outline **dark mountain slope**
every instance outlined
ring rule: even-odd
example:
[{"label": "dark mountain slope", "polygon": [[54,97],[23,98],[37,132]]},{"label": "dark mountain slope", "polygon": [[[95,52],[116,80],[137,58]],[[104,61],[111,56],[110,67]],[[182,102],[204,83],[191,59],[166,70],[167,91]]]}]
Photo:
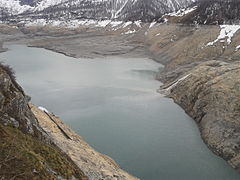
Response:
[{"label": "dark mountain slope", "polygon": [[[179,9],[184,8],[191,4],[196,0],[108,0],[110,1],[102,0],[95,1],[89,0],[70,0],[68,1],[64,1],[61,3],[57,3],[53,5],[42,8],[37,6],[37,11],[26,11],[24,14],[29,16],[42,17],[50,19],[60,19],[58,18],[67,19],[79,19],[83,18],[96,19],[114,19],[127,21],[131,20],[134,21],[136,20],[151,21],[160,17],[164,14],[175,11]],[[22,3],[26,3],[30,5],[34,4],[37,1],[26,0],[22,0]]]},{"label": "dark mountain slope", "polygon": [[148,22],[151,21],[159,19],[161,16],[167,13],[175,11],[179,9],[184,8],[188,6],[194,2],[193,0],[139,0],[133,4],[129,3],[128,3],[123,7],[121,11],[116,14],[116,17],[126,20],[140,20]]},{"label": "dark mountain slope", "polygon": [[198,6],[196,10],[190,14],[192,15],[190,16],[189,16],[182,21],[184,23],[189,23],[208,24],[213,25],[213,24],[217,25],[218,24],[238,24],[240,19],[240,1],[238,0],[201,0],[195,4]]}]

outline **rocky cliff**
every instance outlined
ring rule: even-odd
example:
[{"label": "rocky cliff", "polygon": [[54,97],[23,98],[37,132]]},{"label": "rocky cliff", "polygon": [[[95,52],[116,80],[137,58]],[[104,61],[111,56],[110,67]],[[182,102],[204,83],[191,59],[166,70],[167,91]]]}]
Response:
[{"label": "rocky cliff", "polygon": [[123,171],[111,158],[97,152],[92,148],[80,137],[65,125],[55,116],[49,113],[43,111],[34,106],[29,104],[31,98],[26,95],[22,89],[17,83],[12,69],[7,66],[0,64],[0,138],[0,179],[40,179],[63,179],[94,180],[98,179],[107,180],[138,180],[136,178]]},{"label": "rocky cliff", "polygon": [[84,141],[82,137],[81,137],[73,131],[66,125],[54,114],[46,111],[47,110],[42,110],[32,105],[31,106],[32,111],[38,119],[40,125],[47,133],[51,138],[54,143],[74,161],[79,168],[85,173],[89,180],[99,180],[97,179],[106,180],[140,180],[130,175],[126,172],[120,169],[117,163],[109,157],[97,152]]},{"label": "rocky cliff", "polygon": [[[146,43],[154,59],[164,64],[164,69],[161,69],[157,78],[165,83],[158,92],[164,93],[178,104],[195,120],[199,127],[203,140],[213,152],[222,157],[235,169],[240,170],[240,143],[239,139],[240,127],[240,91],[239,87],[240,83],[239,79],[240,75],[239,52],[238,48],[239,36],[238,26],[190,26],[174,25],[168,25],[156,26],[148,32]],[[229,37],[225,31],[225,27],[229,27],[228,31],[233,34]],[[232,31],[234,27],[237,31]],[[221,32],[224,36],[220,36]]]},{"label": "rocky cliff", "polygon": [[170,92],[169,97],[173,98],[175,102],[182,106],[185,111],[194,118],[200,129],[202,137],[205,142],[214,152],[222,157],[230,163],[230,165],[240,171],[240,141],[239,137],[240,133],[240,81],[240,62],[228,63],[220,61],[208,61],[195,67],[184,75],[182,79],[169,87],[167,87]]},{"label": "rocky cliff", "polygon": [[28,104],[31,99],[26,95],[25,95],[21,87],[16,83],[14,75],[11,69],[7,66],[0,65],[0,119],[0,178],[3,179],[73,179],[87,179],[79,168],[75,165],[71,159],[56,146],[52,142],[50,138],[44,130],[40,127],[36,118],[32,112]]}]

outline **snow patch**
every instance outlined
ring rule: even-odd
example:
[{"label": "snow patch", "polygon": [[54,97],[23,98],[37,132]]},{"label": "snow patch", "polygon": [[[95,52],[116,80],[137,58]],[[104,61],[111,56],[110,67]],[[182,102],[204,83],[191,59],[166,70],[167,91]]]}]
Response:
[{"label": "snow patch", "polygon": [[47,25],[47,23],[45,19],[37,19],[33,21],[31,21],[26,23],[25,26],[43,26]]},{"label": "snow patch", "polygon": [[235,50],[236,51],[238,51],[240,49],[240,45],[238,45]]},{"label": "snow patch", "polygon": [[127,22],[123,24],[123,28],[124,28],[132,24],[132,22],[130,21],[128,22]]},{"label": "snow patch", "polygon": [[164,23],[167,23],[168,21],[168,19],[166,18],[164,18]]},{"label": "snow patch", "polygon": [[211,46],[215,44],[215,43],[219,41],[223,42],[223,40],[227,38],[227,43],[230,44],[231,44],[232,40],[232,38],[236,32],[240,29],[240,25],[220,25],[220,33],[216,40],[213,41],[206,44],[208,45],[205,46]]},{"label": "snow patch", "polygon": [[156,23],[157,22],[152,22],[149,27],[149,29],[153,27]]},{"label": "snow patch", "polygon": [[124,23],[121,21],[117,21],[105,20],[101,21],[93,20],[73,20],[67,21],[55,20],[35,19],[37,20],[34,20],[26,22],[25,26],[46,26],[46,25],[59,27],[72,28],[77,28],[80,26],[91,26],[103,28],[108,27],[106,26],[115,27],[119,25],[122,23],[124,27],[128,25],[130,23],[123,24]]},{"label": "snow patch", "polygon": [[101,27],[105,27],[111,23],[111,20],[105,20],[103,21],[98,21],[98,26]]},{"label": "snow patch", "polygon": [[49,111],[45,108],[40,106],[37,108],[44,112],[49,113]]},{"label": "snow patch", "polygon": [[130,30],[126,32],[125,32],[121,34],[129,35],[127,34],[132,34],[138,31],[134,30],[136,29],[132,30]]},{"label": "snow patch", "polygon": [[120,21],[113,21],[110,23],[111,27],[115,27],[120,25],[124,22]]},{"label": "snow patch", "polygon": [[44,10],[44,9],[49,7],[52,6],[62,3],[68,1],[66,0],[44,0],[40,1],[34,9],[34,11],[40,11]]},{"label": "snow patch", "polygon": [[0,8],[4,8],[5,9],[9,12],[14,15],[22,13],[25,11],[33,9],[31,6],[27,5],[20,5],[20,1],[18,0],[0,0]]},{"label": "snow patch", "polygon": [[166,15],[170,16],[175,16],[180,17],[190,13],[196,10],[197,8],[197,6],[195,6],[191,8],[181,9],[176,12],[170,13]]},{"label": "snow patch", "polygon": [[165,89],[159,89],[158,92],[160,93],[164,93],[162,94],[168,95],[172,89],[178,85],[179,83],[183,81],[191,75],[192,74],[189,74],[179,79],[174,83],[172,85]]},{"label": "snow patch", "polygon": [[143,22],[139,21],[135,21],[134,24],[135,24],[139,27],[141,27],[141,23]]}]

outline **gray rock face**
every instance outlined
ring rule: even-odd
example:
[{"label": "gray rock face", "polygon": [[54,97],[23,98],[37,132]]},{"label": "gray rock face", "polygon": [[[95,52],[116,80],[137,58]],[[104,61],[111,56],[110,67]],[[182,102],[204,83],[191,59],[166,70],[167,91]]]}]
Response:
[{"label": "gray rock face", "polygon": [[35,135],[40,138],[46,138],[44,131],[37,125],[37,121],[35,117],[31,111],[28,105],[29,101],[30,101],[30,97],[26,96],[23,91],[22,89],[16,82],[10,68],[0,65],[0,123],[7,125],[11,125],[17,128],[18,128],[24,132],[33,135]]},{"label": "gray rock face", "polygon": [[173,98],[175,102],[182,106],[189,115],[194,118],[199,126],[201,133],[203,139],[206,143],[214,152],[222,157],[229,162],[231,166],[239,170],[240,170],[240,93],[240,79],[236,77],[240,77],[240,62],[230,63],[226,63],[218,61],[208,61],[197,66],[192,70],[187,72],[183,78],[167,89],[170,91],[169,97]]},{"label": "gray rock face", "polygon": [[[1,179],[13,179],[16,177],[19,179],[57,179],[62,180],[67,179],[76,180],[74,179],[84,180],[88,179],[69,157],[56,146],[49,135],[42,129],[34,114],[33,114],[29,104],[30,98],[26,96],[20,86],[16,83],[14,75],[10,67],[0,64],[0,132],[1,136],[0,149],[0,162],[5,162],[1,164],[1,174],[0,172]],[[67,175],[59,168],[55,168],[60,166],[67,172],[71,172]],[[40,163],[42,166],[38,166]]]}]

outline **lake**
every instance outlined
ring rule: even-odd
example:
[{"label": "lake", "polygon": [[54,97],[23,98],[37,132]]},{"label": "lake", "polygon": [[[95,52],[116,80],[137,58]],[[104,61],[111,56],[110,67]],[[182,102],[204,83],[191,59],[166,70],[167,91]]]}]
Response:
[{"label": "lake", "polygon": [[26,93],[32,97],[32,101],[35,105],[44,107],[59,116],[68,125],[80,135],[93,147],[98,151],[108,155],[114,159],[125,170],[143,180],[236,180],[240,179],[240,175],[234,170],[223,160],[212,153],[202,141],[196,124],[182,109],[171,100],[156,92],[161,83],[153,78],[161,65],[149,59],[133,58],[108,57],[103,59],[76,59],[43,49],[35,48],[30,48],[23,45],[8,45],[9,51],[0,54],[0,59],[13,67],[16,72],[17,80],[24,89]]}]

